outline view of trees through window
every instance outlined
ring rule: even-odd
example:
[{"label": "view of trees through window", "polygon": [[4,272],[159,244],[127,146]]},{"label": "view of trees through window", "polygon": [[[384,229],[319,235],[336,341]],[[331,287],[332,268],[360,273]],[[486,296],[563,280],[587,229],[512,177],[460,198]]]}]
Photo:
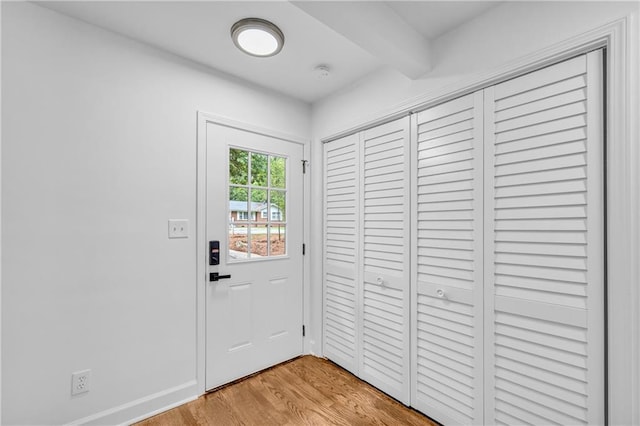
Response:
[{"label": "view of trees through window", "polygon": [[231,148],[229,154],[229,254],[231,259],[242,259],[269,256],[277,256],[286,254],[286,158],[272,155]]}]

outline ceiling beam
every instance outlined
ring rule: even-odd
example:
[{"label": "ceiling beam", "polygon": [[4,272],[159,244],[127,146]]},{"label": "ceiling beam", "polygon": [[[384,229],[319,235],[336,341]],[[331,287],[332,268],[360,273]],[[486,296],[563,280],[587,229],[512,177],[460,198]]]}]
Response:
[{"label": "ceiling beam", "polygon": [[408,77],[414,79],[423,75],[431,69],[429,42],[394,11],[383,2],[356,2],[348,1],[344,2],[306,1],[293,1],[292,4],[348,39],[374,56],[387,65],[396,69]]}]

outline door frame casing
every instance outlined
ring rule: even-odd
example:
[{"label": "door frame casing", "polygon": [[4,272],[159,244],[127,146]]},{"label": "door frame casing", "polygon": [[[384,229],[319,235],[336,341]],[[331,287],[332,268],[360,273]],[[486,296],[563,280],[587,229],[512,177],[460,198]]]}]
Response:
[{"label": "door frame casing", "polygon": [[[208,257],[206,227],[207,152],[207,127],[209,123],[233,128],[298,144],[303,146],[303,159],[307,160],[308,139],[234,120],[215,114],[198,111],[197,116],[196,200],[196,332],[196,376],[198,395],[206,393],[206,293]],[[309,256],[303,256],[302,272],[303,277],[302,306],[302,324],[308,323],[307,319],[309,308],[306,297],[309,293]],[[303,178],[303,217],[302,221],[303,241],[307,241],[309,218],[309,172]],[[304,335],[302,352],[306,352],[306,343]]]},{"label": "door frame casing", "polygon": [[[606,99],[606,191],[607,213],[606,223],[607,261],[607,389],[607,419],[610,424],[640,424],[640,407],[636,402],[640,395],[640,264],[636,261],[640,256],[640,224],[637,219],[637,213],[640,209],[640,191],[635,183],[640,182],[640,147],[637,142],[640,135],[640,125],[635,118],[640,114],[637,96],[639,91],[639,17],[636,12],[569,39],[456,83],[408,100],[379,113],[354,123],[351,127],[317,138],[324,143],[394,120],[404,115],[414,113],[515,77],[599,48],[606,48]],[[314,247],[323,255],[322,241],[314,242]],[[313,177],[323,179],[319,171]]]}]

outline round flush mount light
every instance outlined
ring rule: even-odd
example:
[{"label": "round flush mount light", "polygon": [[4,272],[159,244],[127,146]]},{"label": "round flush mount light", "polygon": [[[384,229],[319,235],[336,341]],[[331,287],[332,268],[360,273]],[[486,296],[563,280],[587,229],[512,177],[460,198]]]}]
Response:
[{"label": "round flush mount light", "polygon": [[231,36],[234,43],[240,50],[250,55],[260,57],[266,57],[273,56],[280,52],[284,44],[284,36],[281,30],[277,26],[270,22],[259,18],[245,18],[235,23],[231,28]]}]

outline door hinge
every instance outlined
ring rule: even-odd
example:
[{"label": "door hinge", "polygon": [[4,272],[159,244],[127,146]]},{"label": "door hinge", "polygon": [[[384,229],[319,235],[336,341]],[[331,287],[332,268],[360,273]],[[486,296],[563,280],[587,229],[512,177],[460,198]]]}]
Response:
[{"label": "door hinge", "polygon": [[303,174],[306,174],[306,171],[308,160],[302,160],[302,164]]},{"label": "door hinge", "polygon": [[302,335],[304,338],[306,333],[305,329],[305,325],[302,325]]},{"label": "door hinge", "polygon": [[306,244],[303,243],[302,246],[302,254],[305,255],[306,253]]}]

